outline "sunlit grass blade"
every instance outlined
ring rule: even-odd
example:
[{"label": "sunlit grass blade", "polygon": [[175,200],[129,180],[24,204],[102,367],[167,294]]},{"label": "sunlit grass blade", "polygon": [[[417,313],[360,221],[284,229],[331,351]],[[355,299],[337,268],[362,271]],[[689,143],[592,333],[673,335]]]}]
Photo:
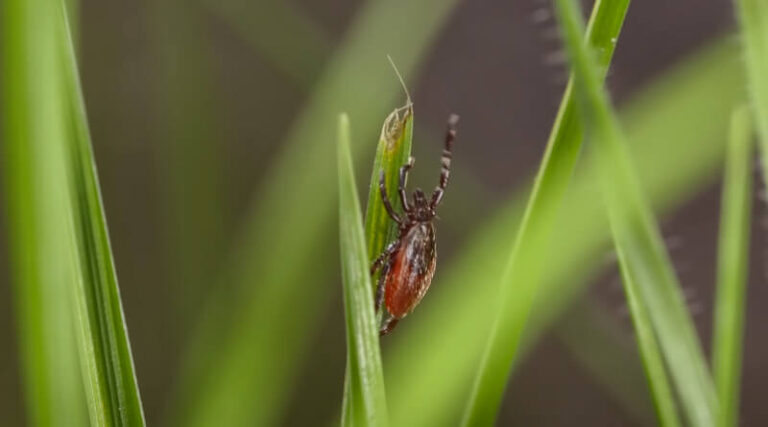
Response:
[{"label": "sunlit grass blade", "polygon": [[[550,250],[553,225],[580,152],[582,138],[579,134],[577,124],[573,125],[575,136],[560,132],[562,122],[578,121],[569,102],[571,89],[569,84],[561,110],[549,141],[516,237],[508,263],[501,280],[501,306],[490,336],[464,417],[464,425],[490,425],[494,422],[529,314],[536,295],[547,255]],[[593,14],[592,29],[587,40],[602,52],[601,63],[604,67],[608,66],[629,2],[630,1],[596,2]]]},{"label": "sunlit grass blade", "polygon": [[[670,422],[669,414],[672,398],[661,370],[661,362],[656,360],[653,333],[656,335],[690,423],[699,426],[714,426],[717,404],[711,377],[692,322],[654,217],[645,200],[630,158],[625,146],[624,137],[605,91],[602,89],[597,68],[586,45],[581,42],[581,19],[577,5],[571,0],[556,0],[556,9],[582,101],[582,111],[597,154],[598,167],[602,171],[600,182],[603,186],[614,242],[628,295],[639,337],[641,348],[662,424]],[[646,314],[652,319],[653,331],[648,330]]]},{"label": "sunlit grass blade", "polygon": [[72,201],[73,223],[77,247],[74,252],[78,263],[77,276],[75,283],[76,319],[83,371],[92,425],[135,426],[144,426],[144,418],[116,275],[92,149],[91,141],[73,45],[64,13],[62,8],[57,28],[62,55],[65,96],[68,108],[68,150],[70,189]]},{"label": "sunlit grass blade", "polygon": [[744,46],[746,70],[750,88],[749,92],[751,98],[754,121],[758,132],[763,159],[762,163],[763,169],[763,178],[768,181],[768,163],[765,159],[768,154],[768,3],[763,0],[735,0],[742,34],[742,42]]},{"label": "sunlit grass blade", "polygon": [[378,324],[373,305],[373,291],[371,285],[368,260],[359,201],[355,182],[350,149],[350,136],[349,121],[347,115],[340,115],[339,121],[338,156],[339,184],[339,221],[342,276],[347,337],[347,380],[348,384],[345,388],[345,399],[349,415],[345,414],[343,420],[353,422],[342,425],[359,426],[387,426],[387,418],[383,377],[379,347]]},{"label": "sunlit grass blade", "polygon": [[71,291],[74,279],[71,253],[76,250],[71,237],[71,212],[67,174],[69,154],[67,145],[63,77],[58,31],[62,12],[58,1],[26,0],[10,0],[3,3],[1,30],[4,56],[2,62],[4,151],[3,160],[7,200],[3,204],[7,211],[10,258],[13,274],[14,305],[18,332],[22,384],[28,424],[34,426],[79,426],[88,423],[72,320]]},{"label": "sunlit grass blade", "polygon": [[309,341],[317,331],[318,316],[326,308],[336,289],[320,285],[333,269],[323,254],[332,238],[336,188],[334,166],[336,111],[350,111],[354,133],[362,148],[353,152],[355,156],[369,155],[374,147],[375,131],[401,92],[386,62],[386,53],[393,53],[401,70],[406,76],[415,70],[419,59],[443,24],[456,1],[433,0],[418,2],[398,0],[366,3],[347,31],[346,37],[320,77],[302,112],[298,114],[279,155],[270,164],[236,244],[231,265],[209,299],[209,306],[201,311],[201,322],[182,363],[174,421],[185,426],[231,425],[278,425],[289,390],[295,385],[299,363],[311,356]]},{"label": "sunlit grass blade", "polygon": [[749,254],[750,227],[752,200],[752,129],[749,110],[745,107],[734,110],[726,159],[721,204],[718,257],[718,275],[713,338],[713,371],[720,404],[717,426],[724,427],[738,426],[742,347],[744,330],[745,302]]},{"label": "sunlit grass blade", "polygon": [[[486,225],[479,225],[461,254],[451,261],[443,263],[428,298],[419,306],[419,315],[391,337],[390,351],[385,354],[387,384],[390,390],[399,390],[388,398],[391,418],[396,425],[443,426],[456,421],[465,400],[493,314],[488,309],[498,294],[497,279],[503,269],[503,261],[498,254],[509,249],[509,239],[518,225],[524,200],[520,195],[508,201]],[[712,182],[721,166],[728,115],[735,104],[743,102],[745,96],[740,76],[743,72],[736,47],[728,38],[723,38],[701,50],[663,74],[626,104],[622,114],[632,146],[632,152],[646,192],[655,208],[666,213],[688,200]],[[559,249],[549,254],[547,270],[526,333],[526,342],[534,341],[560,312],[581,294],[601,267],[609,237],[604,210],[594,185],[597,174],[592,162],[583,162],[590,168],[577,175],[564,203],[568,213],[558,221],[556,235],[569,235],[569,239],[561,239]],[[430,360],[417,370],[413,369],[413,360]],[[430,395],[430,405],[422,405],[420,398]]]}]

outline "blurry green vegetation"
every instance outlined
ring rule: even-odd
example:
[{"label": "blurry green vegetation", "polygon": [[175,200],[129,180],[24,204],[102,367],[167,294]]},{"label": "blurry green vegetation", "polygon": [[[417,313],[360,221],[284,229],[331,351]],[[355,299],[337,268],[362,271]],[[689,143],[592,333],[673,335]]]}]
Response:
[{"label": "blurry green vegetation", "polygon": [[7,171],[9,216],[16,255],[14,261],[17,276],[16,302],[24,362],[29,422],[33,425],[85,425],[88,412],[92,425],[143,426],[144,420],[111,252],[77,69],[74,48],[66,16],[66,4],[58,1],[12,2],[5,10],[9,33],[4,35],[6,57],[4,63],[8,77],[5,82],[7,138],[5,144],[11,167]]},{"label": "blurry green vegetation", "polygon": [[719,234],[718,275],[713,338],[713,369],[720,405],[720,411],[717,418],[717,425],[721,427],[738,426],[742,347],[744,330],[745,300],[748,267],[752,197],[752,130],[749,110],[745,107],[738,107],[733,114],[727,152],[721,206],[721,213]]},{"label": "blurry green vegetation", "polygon": [[[291,394],[308,392],[296,382],[329,301],[342,290],[347,318],[348,369],[342,422],[348,425],[378,424],[436,426],[455,424],[468,405],[467,424],[487,424],[495,418],[510,373],[547,327],[577,299],[602,267],[611,232],[605,225],[610,218],[642,357],[660,420],[665,425],[677,425],[676,404],[695,425],[736,425],[738,389],[749,198],[749,123],[737,119],[728,162],[721,230],[718,325],[714,350],[720,406],[651,212],[669,213],[713,182],[725,156],[725,135],[731,110],[745,100],[743,73],[736,49],[721,39],[654,80],[621,109],[622,133],[599,82],[609,64],[628,2],[597,2],[587,35],[599,68],[595,69],[581,45],[578,25],[567,30],[577,73],[589,85],[578,105],[572,83],[566,91],[532,190],[500,197],[503,205],[488,219],[474,224],[468,242],[449,263],[441,261],[434,290],[405,327],[393,335],[383,358],[386,398],[371,299],[373,287],[365,266],[393,237],[393,225],[384,215],[377,189],[378,170],[385,169],[388,191],[394,196],[398,169],[410,155],[414,110],[399,109],[396,151],[379,142],[372,173],[364,230],[352,165],[367,167],[376,142],[371,137],[401,92],[384,58],[391,52],[407,78],[414,75],[457,1],[370,1],[362,5],[339,46],[332,51],[327,35],[298,9],[282,2],[206,2],[204,6],[242,35],[262,57],[310,94],[255,193],[246,219],[231,246],[222,237],[222,224],[232,218],[221,207],[226,198],[219,147],[213,143],[219,124],[215,98],[209,87],[211,50],[201,32],[201,8],[167,0],[152,8],[161,72],[157,111],[165,143],[159,155],[166,187],[169,252],[176,254],[167,268],[185,314],[197,318],[197,330],[183,356],[170,425],[274,425],[280,422]],[[143,417],[123,318],[71,39],[60,34],[60,4],[46,0],[8,1],[3,13],[6,191],[22,364],[29,422],[34,425],[83,425],[88,412],[94,425],[143,425]],[[569,315],[583,321],[562,331],[567,346],[640,423],[649,418],[638,361],[610,332],[590,335],[604,320],[578,308]],[[764,61],[766,9],[757,1],[739,2],[756,123],[766,140]],[[327,256],[338,201],[343,286],[323,287],[339,266]],[[500,338],[488,353],[495,363],[482,363],[482,350],[493,330]],[[605,193],[622,195],[604,207],[598,183],[609,181]],[[584,120],[592,149],[579,157]],[[470,387],[479,367],[491,381]],[[337,112],[350,112],[337,139]],[[286,40],[281,50],[268,40],[276,33]],[[216,277],[211,296],[201,293],[211,277]],[[195,300],[205,300],[205,308],[197,313]],[[610,357],[614,365],[599,363],[600,357]]]},{"label": "blurry green vegetation", "polygon": [[[582,139],[580,122],[575,111],[575,103],[572,99],[572,84],[567,89],[519,227],[515,232],[508,235],[514,243],[508,263],[501,278],[501,295],[502,301],[492,327],[488,343],[479,367],[476,381],[464,417],[463,425],[488,425],[493,424],[505,390],[511,366],[516,356],[522,335],[538,290],[542,270],[546,268],[548,255],[554,248],[551,244],[553,226],[580,152]],[[629,4],[628,0],[619,2],[595,2],[589,33],[585,36],[588,43],[601,53],[600,60],[601,66],[607,69]]]},{"label": "blurry green vegetation", "polygon": [[599,75],[590,53],[581,42],[582,27],[579,10],[572,0],[557,0],[556,10],[564,35],[565,44],[570,55],[583,107],[581,111],[595,150],[615,248],[622,274],[627,299],[636,329],[639,350],[643,360],[661,425],[679,427],[673,395],[661,355],[664,356],[691,424],[701,426],[714,425],[715,405],[714,390],[690,315],[685,304],[677,278],[665,249],[659,228],[640,188],[635,171],[625,147],[625,138],[606,93],[602,90]]}]

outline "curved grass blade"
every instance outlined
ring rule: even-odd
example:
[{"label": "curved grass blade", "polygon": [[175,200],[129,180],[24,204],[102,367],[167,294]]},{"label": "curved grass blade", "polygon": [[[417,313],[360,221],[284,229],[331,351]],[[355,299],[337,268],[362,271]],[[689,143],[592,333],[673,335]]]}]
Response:
[{"label": "curved grass blade", "polygon": [[[487,309],[498,295],[497,280],[503,268],[499,253],[509,249],[509,239],[518,225],[524,200],[521,194],[506,203],[486,225],[480,225],[460,256],[445,265],[429,298],[420,307],[419,316],[391,338],[385,374],[389,390],[399,390],[388,398],[391,418],[395,425],[443,426],[456,422],[467,394],[493,314]],[[657,210],[668,212],[712,183],[721,164],[728,113],[746,97],[739,77],[743,72],[738,52],[728,38],[723,38],[701,50],[663,74],[625,105],[622,116],[626,124],[633,155],[650,199]],[[569,213],[558,220],[556,235],[569,235],[549,257],[548,264],[523,342],[524,351],[543,331],[591,282],[587,280],[600,271],[609,237],[603,205],[593,201],[601,196],[594,191],[596,174],[591,162],[583,162],[590,168],[577,175],[564,203]],[[413,370],[413,360],[427,360],[431,362]],[[420,404],[424,395],[430,395],[429,405]],[[472,291],[467,291],[467,283],[472,283]],[[671,145],[667,142],[671,139],[678,143]]]},{"label": "curved grass blade", "polygon": [[373,297],[362,221],[350,150],[350,133],[348,117],[344,114],[339,117],[338,161],[339,177],[339,213],[340,241],[347,338],[347,385],[345,385],[345,399],[347,410],[344,415],[345,425],[352,426],[386,426],[387,420],[384,386],[379,347],[378,324],[373,305]]},{"label": "curved grass blade", "polygon": [[78,277],[75,284],[76,315],[80,352],[92,425],[141,426],[145,424],[115,270],[93,154],[91,140],[73,46],[65,16],[62,12],[59,37],[62,53],[65,95],[69,109],[69,169],[74,231],[77,244],[76,256]]},{"label": "curved grass blade", "polygon": [[[463,425],[490,425],[494,423],[496,416],[528,317],[535,298],[546,258],[550,247],[553,225],[578,157],[583,139],[579,136],[572,137],[567,133],[557,133],[561,129],[561,122],[574,121],[573,127],[578,129],[578,120],[570,103],[571,84],[569,84],[566,94],[532,190],[507,266],[501,280],[501,306],[492,329],[464,417]],[[595,3],[589,42],[602,52],[601,63],[606,68],[610,60],[629,2],[629,0],[610,2],[599,1]]]},{"label": "curved grass blade", "polygon": [[720,411],[717,424],[721,427],[737,426],[738,422],[742,349],[745,310],[744,303],[746,290],[749,254],[750,226],[752,199],[752,131],[749,109],[743,107],[734,111],[732,116],[731,133],[727,150],[721,206],[718,258],[718,275],[713,338],[713,369],[720,405]]},{"label": "curved grass blade", "polygon": [[768,3],[762,0],[739,0],[735,2],[740,23],[745,55],[746,70],[750,87],[751,104],[755,123],[758,131],[763,158],[762,164],[764,180],[768,180],[768,163],[765,159],[768,154]]},{"label": "curved grass blade", "polygon": [[[693,325],[652,213],[645,201],[624,142],[624,137],[606,94],[601,86],[598,72],[586,47],[581,41],[581,19],[576,5],[570,0],[556,0],[556,9],[583,102],[583,110],[596,150],[612,232],[626,287],[634,290],[627,295],[629,299],[636,293],[641,306],[646,307],[653,323],[654,329],[689,420],[694,426],[713,426],[717,407],[713,384]],[[651,372],[648,355],[652,352],[652,345],[646,345],[643,351],[647,369]],[[650,331],[638,331],[639,338],[652,341]],[[657,404],[664,399],[672,399],[667,393],[654,395]],[[654,393],[664,392],[662,384],[651,387]],[[643,325],[645,318],[636,319],[636,325]],[[658,380],[655,376],[649,376],[650,381]],[[642,310],[632,313],[642,315]],[[659,407],[659,413],[665,412]]]},{"label": "curved grass blade", "polygon": [[[284,143],[282,153],[271,163],[237,243],[226,275],[201,315],[201,320],[182,365],[174,423],[186,426],[226,425],[230,426],[273,425],[278,423],[289,391],[294,385],[299,363],[310,355],[309,340],[317,330],[317,318],[327,306],[333,291],[317,284],[330,270],[325,258],[317,255],[326,250],[335,208],[336,185],[333,167],[325,167],[334,163],[335,117],[333,111],[353,111],[351,124],[365,137],[367,130],[375,129],[396,98],[397,86],[384,62],[388,52],[397,52],[398,63],[404,73],[410,73],[445,21],[457,0],[431,0],[419,2],[397,0],[366,3],[347,32],[348,36],[329,63]],[[366,149],[355,150],[356,155],[364,155]]]},{"label": "curved grass blade", "polygon": [[42,0],[9,0],[3,4],[2,18],[3,68],[2,74],[3,92],[4,166],[9,243],[18,331],[21,373],[28,425],[37,426],[78,426],[87,424],[87,415],[77,356],[76,340],[73,331],[71,294],[74,278],[71,254],[75,250],[70,225],[72,220],[67,176],[68,160],[63,79],[58,40],[61,10],[58,1]]}]

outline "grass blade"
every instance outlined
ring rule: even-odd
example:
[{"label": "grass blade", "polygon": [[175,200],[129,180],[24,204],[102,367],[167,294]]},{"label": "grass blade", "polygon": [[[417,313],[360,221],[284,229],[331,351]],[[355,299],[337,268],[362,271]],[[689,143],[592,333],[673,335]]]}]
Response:
[{"label": "grass blade", "polygon": [[681,425],[678,415],[674,398],[664,365],[663,359],[656,339],[648,312],[648,308],[638,295],[637,284],[631,272],[627,267],[628,262],[625,253],[617,246],[617,255],[621,271],[626,300],[631,314],[636,336],[636,340],[655,407],[660,426],[676,427]]},{"label": "grass blade", "polygon": [[70,181],[75,238],[77,245],[78,276],[75,286],[76,316],[78,328],[81,358],[92,425],[141,426],[145,424],[124,316],[93,155],[91,140],[73,46],[65,16],[62,12],[59,27],[63,64],[64,84],[69,110]]},{"label": "grass blade", "polygon": [[340,241],[347,337],[348,384],[345,388],[345,400],[350,416],[343,419],[352,421],[351,426],[374,426],[387,424],[384,384],[379,347],[378,324],[372,303],[373,297],[362,220],[352,164],[350,148],[349,121],[347,115],[340,115],[339,120],[338,159],[339,177],[339,203]]},{"label": "grass blade", "polygon": [[[221,286],[232,283],[235,289],[225,293],[219,289],[209,300],[209,306],[201,311],[201,321],[182,366],[175,423],[187,426],[227,425],[232,426],[277,424],[300,363],[309,353],[309,340],[316,331],[317,317],[327,306],[333,291],[315,284],[330,271],[329,264],[318,254],[324,251],[331,235],[335,204],[336,185],[333,167],[306,167],[313,164],[330,165],[334,164],[335,111],[352,111],[353,132],[364,137],[389,110],[398,93],[397,85],[386,66],[386,54],[393,51],[404,75],[410,73],[457,1],[433,0],[420,2],[396,1],[366,3],[347,32],[347,37],[318,80],[314,90],[283,145],[283,151],[270,165],[239,238]],[[356,155],[367,153],[365,149],[355,150]]]},{"label": "grass blade", "polygon": [[[762,0],[739,0],[735,2],[740,23],[745,54],[746,70],[750,86],[751,104],[755,123],[758,130],[761,148],[764,158],[768,155],[768,3]],[[763,160],[762,164],[764,169],[763,178],[768,181],[768,162]]]},{"label": "grass blade", "polygon": [[[576,120],[570,100],[571,83],[569,84],[564,101],[537,175],[505,272],[502,277],[502,305],[492,330],[464,418],[464,425],[489,425],[494,422],[529,313],[534,301],[550,242],[553,224],[580,152],[582,138],[558,132],[562,127],[561,123]],[[605,2],[599,1],[595,3],[591,31],[587,39],[604,54],[600,59],[603,66],[607,67],[629,3],[628,1]],[[575,121],[573,127],[578,129]]]},{"label": "grass blade", "polygon": [[718,427],[738,426],[739,401],[744,315],[745,310],[744,305],[748,269],[752,189],[751,159],[752,149],[751,123],[748,108],[739,108],[733,113],[731,131],[726,158],[724,181],[721,203],[718,261],[718,280],[715,304],[715,314],[713,342],[713,369],[720,405],[720,412],[718,418]]},{"label": "grass blade", "polygon": [[[581,19],[576,5],[570,0],[557,0],[556,8],[583,101],[584,110],[599,158],[599,162],[612,232],[630,302],[639,301],[632,313],[641,317],[635,319],[636,325],[643,326],[646,322],[642,306],[647,307],[667,363],[690,422],[698,426],[713,426],[717,405],[714,390],[692,321],[686,307],[657,226],[651,212],[644,199],[624,143],[624,137],[606,94],[601,87],[598,71],[594,65],[586,46],[581,41]],[[650,366],[648,362],[660,364],[653,360],[653,340],[650,331],[638,330],[639,339],[644,340],[643,353],[650,382],[660,379],[654,373],[659,367]],[[665,393],[664,384],[653,384],[654,398],[661,414],[669,410],[670,401],[665,410],[660,404],[664,399],[671,400],[669,393]],[[670,421],[665,415],[661,422]]]},{"label": "grass blade", "polygon": [[[418,318],[394,335],[385,356],[387,388],[399,392],[388,397],[392,422],[397,425],[442,426],[454,423],[461,413],[493,314],[487,309],[499,295],[496,280],[503,269],[503,261],[497,254],[509,249],[509,237],[518,226],[524,199],[519,195],[506,202],[486,225],[479,226],[464,247],[463,253],[451,262],[444,263],[428,299],[420,305]],[[632,147],[632,152],[650,200],[658,211],[668,212],[702,190],[714,180],[721,165],[728,114],[737,103],[742,103],[745,97],[739,76],[743,73],[738,53],[729,38],[723,38],[692,55],[663,74],[625,105],[622,115]],[[603,205],[596,204],[594,162],[582,162],[589,168],[576,176],[564,203],[569,213],[559,220],[556,235],[570,235],[550,257],[546,274],[528,326],[524,349],[530,345],[574,299],[583,292],[600,269],[609,237]],[[415,371],[413,360],[430,360]],[[430,395],[430,405],[419,403],[424,395]],[[467,290],[467,283],[473,283],[471,292]],[[668,138],[678,142],[671,145]]]},{"label": "grass blade", "polygon": [[28,424],[35,426],[74,426],[88,423],[73,331],[70,293],[74,277],[72,269],[71,209],[67,185],[67,149],[64,93],[58,40],[61,11],[58,1],[38,0],[10,0],[3,4],[2,18],[4,127],[4,165],[7,215],[21,366]]}]

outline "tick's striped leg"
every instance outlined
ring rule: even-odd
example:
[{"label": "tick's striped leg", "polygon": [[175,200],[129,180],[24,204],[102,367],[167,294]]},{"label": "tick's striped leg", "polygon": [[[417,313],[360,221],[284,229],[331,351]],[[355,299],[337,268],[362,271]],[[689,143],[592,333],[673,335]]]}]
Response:
[{"label": "tick's striped leg", "polygon": [[375,312],[378,313],[381,306],[384,300],[385,294],[385,289],[386,277],[388,273],[389,269],[389,263],[384,265],[384,266],[379,277],[376,290],[375,301]]},{"label": "tick's striped leg", "polygon": [[383,170],[380,173],[379,187],[382,201],[389,215],[393,220],[399,224],[401,224],[401,220],[397,213],[394,210],[388,197],[386,189],[385,178],[385,174]]},{"label": "tick's striped leg", "polygon": [[449,180],[452,151],[452,145],[456,135],[456,130],[455,128],[459,118],[457,115],[453,114],[449,117],[445,139],[445,146],[442,154],[441,165],[441,172],[439,184],[435,189],[432,195],[432,199],[430,205],[431,210],[434,211],[441,201]]},{"label": "tick's striped leg", "polygon": [[409,171],[413,167],[415,160],[413,157],[410,157],[408,163],[404,165],[400,168],[399,177],[399,188],[398,188],[401,201],[404,212],[407,213],[411,210],[407,200],[406,189],[406,182]]},{"label": "tick's striped leg", "polygon": [[394,241],[388,245],[384,251],[374,261],[371,266],[370,270],[370,274],[373,275],[382,265],[384,261],[388,259],[391,254],[395,249],[399,241]]},{"label": "tick's striped leg", "polygon": [[395,327],[399,321],[399,319],[393,316],[391,316],[387,318],[387,319],[384,323],[384,324],[380,330],[380,336],[383,336],[389,334]]}]

